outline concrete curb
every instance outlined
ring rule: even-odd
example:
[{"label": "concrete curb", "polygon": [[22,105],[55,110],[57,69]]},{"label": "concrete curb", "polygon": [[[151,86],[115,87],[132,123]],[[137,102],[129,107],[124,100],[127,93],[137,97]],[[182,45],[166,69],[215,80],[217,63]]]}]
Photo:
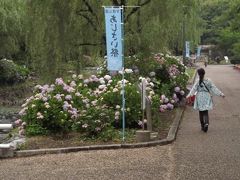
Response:
[{"label": "concrete curb", "polygon": [[121,144],[99,145],[83,146],[77,147],[57,148],[42,149],[34,150],[27,150],[15,151],[14,153],[14,157],[25,157],[38,155],[53,154],[67,153],[83,151],[96,150],[118,149],[133,148],[138,148],[155,146],[160,145],[164,145],[172,143],[176,138],[178,129],[184,110],[184,108],[180,108],[182,109],[177,110],[175,118],[169,130],[167,138],[161,140],[149,141],[150,142],[137,143],[129,144],[131,143]]}]

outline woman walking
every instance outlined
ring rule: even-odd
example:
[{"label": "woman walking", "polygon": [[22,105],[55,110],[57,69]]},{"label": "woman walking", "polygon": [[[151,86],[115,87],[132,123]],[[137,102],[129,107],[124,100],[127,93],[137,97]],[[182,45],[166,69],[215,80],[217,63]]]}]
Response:
[{"label": "woman walking", "polygon": [[205,71],[203,68],[201,68],[197,70],[199,77],[199,79],[194,85],[187,96],[187,98],[192,97],[190,96],[196,95],[194,103],[194,109],[199,111],[199,115],[201,126],[202,131],[206,132],[208,131],[209,121],[208,111],[212,109],[213,108],[213,104],[212,95],[213,94],[220,96],[224,98],[226,96],[208,79],[204,79]]}]

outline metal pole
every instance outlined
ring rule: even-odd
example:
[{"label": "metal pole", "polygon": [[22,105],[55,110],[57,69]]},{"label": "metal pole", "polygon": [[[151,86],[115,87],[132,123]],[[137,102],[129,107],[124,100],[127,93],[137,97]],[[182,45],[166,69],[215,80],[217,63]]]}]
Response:
[{"label": "metal pole", "polygon": [[[132,8],[135,7],[142,7],[140,6],[121,6],[122,12],[121,26],[122,30],[122,64],[123,62],[122,67],[122,140],[125,141],[125,88],[124,73],[125,73],[124,68],[124,7],[128,7]],[[105,8],[106,7],[119,8],[119,6],[101,6]]]},{"label": "metal pole", "polygon": [[122,29],[122,61],[123,65],[121,66],[123,66],[122,71],[122,132],[123,130],[122,135],[122,141],[125,141],[125,88],[124,73],[125,73],[124,66],[124,8],[122,5],[122,21],[121,23],[122,27],[121,25]]}]

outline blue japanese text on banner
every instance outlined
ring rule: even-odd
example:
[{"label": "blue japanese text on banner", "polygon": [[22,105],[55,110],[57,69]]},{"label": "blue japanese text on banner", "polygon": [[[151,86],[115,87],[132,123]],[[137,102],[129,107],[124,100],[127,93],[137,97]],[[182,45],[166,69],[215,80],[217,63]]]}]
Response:
[{"label": "blue japanese text on banner", "polygon": [[202,46],[198,46],[197,51],[197,57],[200,57],[201,47]]},{"label": "blue japanese text on banner", "polygon": [[191,42],[187,41],[185,42],[186,56],[187,57],[189,58],[190,56],[190,43]]},{"label": "blue japanese text on banner", "polygon": [[107,51],[107,69],[110,70],[114,71],[118,70],[122,70],[123,65],[122,56],[122,36],[121,17],[121,13],[122,9],[120,8],[105,8],[107,7],[104,8],[105,14],[106,33]]}]

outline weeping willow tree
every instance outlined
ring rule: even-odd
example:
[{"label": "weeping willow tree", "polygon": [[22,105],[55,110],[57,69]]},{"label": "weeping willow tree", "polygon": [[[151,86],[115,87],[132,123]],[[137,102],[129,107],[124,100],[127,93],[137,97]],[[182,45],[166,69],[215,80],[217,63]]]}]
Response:
[{"label": "weeping willow tree", "polygon": [[[81,54],[90,54],[99,51],[99,46],[103,44],[102,39],[102,31],[101,13],[92,8],[88,1],[82,0],[83,1],[73,0],[69,1],[61,0],[46,0],[40,1],[30,0],[27,4],[28,10],[27,14],[29,15],[28,21],[29,27],[29,31],[27,35],[27,43],[32,62],[31,66],[41,74],[45,74],[49,77],[55,77],[61,75],[67,67],[69,61],[78,60]],[[95,6],[100,6],[100,3],[95,2]],[[98,47],[96,50],[95,47]],[[99,11],[101,11],[100,7]]]},{"label": "weeping willow tree", "polygon": [[21,60],[21,54],[24,53],[25,49],[24,37],[25,29],[24,23],[25,13],[25,9],[26,5],[24,1],[20,0],[1,0],[0,3],[0,58],[6,58],[10,59]]},{"label": "weeping willow tree", "polygon": [[26,5],[27,9],[27,15],[28,29],[26,37],[27,49],[29,54],[31,65],[37,72],[51,78],[63,74],[69,65],[69,62],[75,61],[77,67],[84,66],[89,62],[84,60],[83,56],[102,56],[106,53],[105,42],[105,29],[103,9],[102,6],[140,6],[138,7],[124,8],[125,38],[125,54],[127,55],[131,49],[136,53],[141,53],[145,54],[162,51],[163,52],[169,51],[176,53],[181,51],[183,44],[183,19],[185,22],[186,38],[194,44],[198,44],[201,31],[200,25],[198,0],[171,0],[167,1],[163,0],[97,0],[44,0],[40,1],[32,0],[28,0]]},{"label": "weeping willow tree", "polygon": [[198,15],[199,7],[197,4],[197,1],[179,1],[171,0],[167,1],[161,0],[152,0],[150,4],[141,10],[141,17],[137,17],[133,21],[137,22],[139,18],[142,22],[137,25],[136,29],[141,29],[137,35],[141,39],[141,43],[146,43],[143,47],[147,45],[151,51],[172,51],[173,53],[177,53],[182,50],[183,40],[183,26],[185,23],[185,38],[190,41],[194,44],[198,44],[200,40],[201,30],[201,20]]}]

